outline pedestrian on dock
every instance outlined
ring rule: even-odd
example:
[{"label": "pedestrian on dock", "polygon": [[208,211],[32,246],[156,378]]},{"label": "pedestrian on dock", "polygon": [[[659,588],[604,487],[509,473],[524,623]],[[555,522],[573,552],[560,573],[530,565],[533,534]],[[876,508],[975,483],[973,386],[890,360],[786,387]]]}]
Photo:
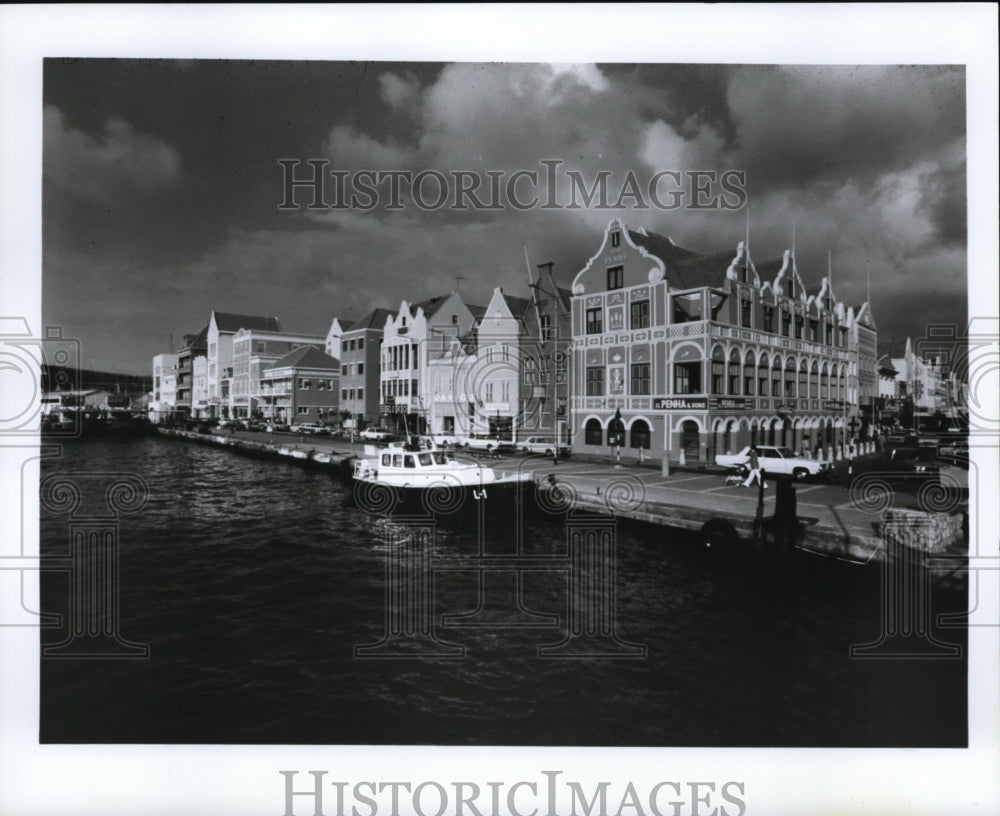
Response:
[{"label": "pedestrian on dock", "polygon": [[754,444],[751,448],[747,461],[747,466],[750,472],[747,478],[743,483],[743,487],[749,488],[750,484],[754,482],[763,483],[760,467],[757,447]]}]

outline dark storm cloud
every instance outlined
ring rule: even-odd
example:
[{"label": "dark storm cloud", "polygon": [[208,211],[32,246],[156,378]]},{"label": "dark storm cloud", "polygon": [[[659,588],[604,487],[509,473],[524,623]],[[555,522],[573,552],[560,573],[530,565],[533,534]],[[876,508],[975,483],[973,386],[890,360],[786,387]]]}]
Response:
[{"label": "dark storm cloud", "polygon": [[[565,285],[596,251],[601,232],[615,214],[703,253],[733,249],[748,231],[745,211],[640,208],[625,198],[620,209],[423,210],[405,196],[403,209],[278,211],[284,188],[279,159],[326,158],[336,170],[540,171],[546,158],[561,162],[556,198],[568,200],[566,171],[578,172],[589,183],[600,173],[611,173],[612,202],[629,172],[644,180],[659,170],[738,169],[747,173],[752,254],[758,259],[779,256],[795,235],[800,268],[812,287],[826,274],[829,249],[840,286],[861,302],[867,270],[880,299],[895,285],[932,293],[964,281],[964,109],[961,70],[946,68],[780,68],[698,65],[621,65],[310,63],[139,62],[133,75],[125,64],[85,64],[47,68],[46,184],[49,192],[72,189],[108,196],[108,179],[145,185],[101,212],[72,207],[62,195],[46,195],[46,275],[58,285],[70,286],[81,264],[122,292],[118,308],[126,306],[137,282],[144,303],[161,303],[181,332],[196,329],[210,309],[279,314],[285,325],[302,331],[321,331],[335,315],[355,318],[374,305],[388,306],[458,288],[473,302],[485,303],[494,285],[525,292],[528,266],[551,260]],[[128,348],[138,371],[163,347],[139,331]],[[76,319],[66,298],[47,298],[61,320]]]}]

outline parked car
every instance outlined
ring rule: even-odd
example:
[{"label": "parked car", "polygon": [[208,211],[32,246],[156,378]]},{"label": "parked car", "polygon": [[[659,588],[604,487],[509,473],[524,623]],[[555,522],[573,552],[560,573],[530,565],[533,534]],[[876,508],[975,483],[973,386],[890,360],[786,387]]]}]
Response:
[{"label": "parked car", "polygon": [[925,451],[915,447],[899,447],[888,451],[855,474],[852,479],[852,487],[860,481],[872,482],[877,481],[894,488],[918,489],[926,484],[939,482],[940,468],[928,459]]},{"label": "parked car", "polygon": [[293,425],[290,428],[293,433],[298,433],[318,435],[329,435],[330,431],[329,427],[321,423],[302,423]]},{"label": "parked car", "polygon": [[968,441],[956,440],[946,444],[939,446],[937,453],[938,458],[954,461],[963,461],[967,463],[969,459],[969,448]]},{"label": "parked car", "polygon": [[370,427],[360,431],[359,438],[366,441],[384,442],[392,440],[394,437],[393,433],[385,429]]},{"label": "parked car", "polygon": [[[810,476],[816,476],[827,472],[833,468],[828,462],[804,458],[796,455],[789,448],[775,446],[757,445],[760,468],[767,474],[779,474],[790,475],[797,479],[804,479]],[[736,454],[716,455],[716,465],[729,468],[745,465],[749,458],[750,445]]]},{"label": "parked car", "polygon": [[498,439],[497,437],[486,434],[473,434],[463,439],[462,446],[467,449],[474,451],[483,451],[491,453],[511,453],[516,451],[516,448],[512,442]]},{"label": "parked car", "polygon": [[539,436],[532,436],[517,443],[517,447],[525,454],[542,454],[546,456],[554,456],[558,451],[558,456],[565,457],[569,455],[570,451],[568,446],[561,444],[557,444],[555,440],[551,437]]},{"label": "parked car", "polygon": [[445,446],[454,447],[460,444],[459,438],[453,433],[440,433],[431,435],[435,445],[440,446]]},{"label": "parked car", "polygon": [[265,431],[269,433],[284,432],[290,431],[290,427],[286,423],[280,422],[271,422],[266,425]]}]

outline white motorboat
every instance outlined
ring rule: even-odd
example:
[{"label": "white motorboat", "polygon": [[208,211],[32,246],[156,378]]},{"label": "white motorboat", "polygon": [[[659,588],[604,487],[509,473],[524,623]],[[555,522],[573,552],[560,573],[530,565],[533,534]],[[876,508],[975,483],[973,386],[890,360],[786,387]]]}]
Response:
[{"label": "white motorboat", "polygon": [[355,494],[361,504],[382,506],[385,502],[384,489],[391,489],[400,503],[417,498],[431,509],[459,508],[468,499],[479,500],[520,494],[518,488],[531,483],[531,474],[517,470],[502,471],[478,462],[457,458],[449,451],[434,447],[424,447],[414,444],[395,444],[379,449],[368,446],[364,457],[357,460],[354,467]]}]

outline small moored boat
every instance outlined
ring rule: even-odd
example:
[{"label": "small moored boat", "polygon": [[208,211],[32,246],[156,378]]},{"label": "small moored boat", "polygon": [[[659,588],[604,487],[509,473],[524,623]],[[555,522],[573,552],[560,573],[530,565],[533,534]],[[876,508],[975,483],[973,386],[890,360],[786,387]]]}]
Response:
[{"label": "small moored boat", "polygon": [[449,451],[435,447],[422,447],[415,444],[396,445],[378,449],[368,445],[365,457],[356,461],[354,466],[355,496],[363,506],[369,505],[384,511],[395,505],[417,501],[430,511],[455,511],[470,499],[474,501],[519,495],[519,488],[532,482],[530,474],[517,471],[503,472],[480,463],[457,458]]}]

